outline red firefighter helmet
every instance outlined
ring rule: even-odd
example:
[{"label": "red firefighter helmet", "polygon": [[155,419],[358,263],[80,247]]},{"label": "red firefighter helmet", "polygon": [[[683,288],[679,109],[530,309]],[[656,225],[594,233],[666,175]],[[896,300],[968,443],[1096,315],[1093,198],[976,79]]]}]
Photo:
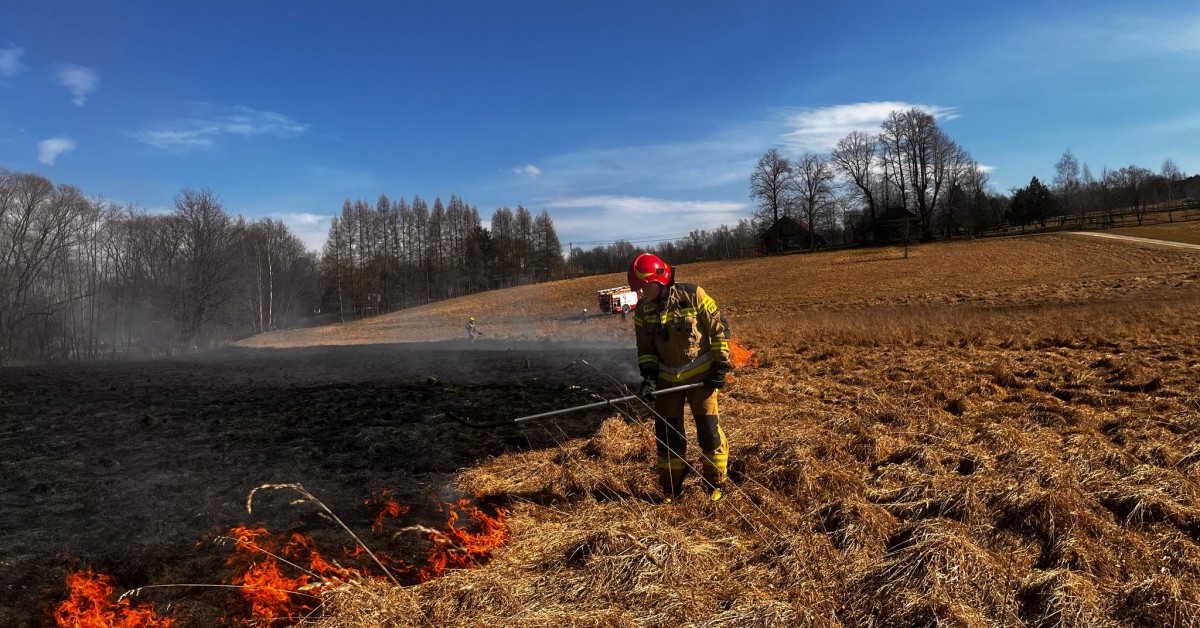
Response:
[{"label": "red firefighter helmet", "polygon": [[640,290],[650,283],[655,282],[659,283],[665,287],[669,285],[672,271],[669,265],[655,255],[648,253],[644,253],[636,257],[629,269],[627,276],[630,288],[634,290]]}]

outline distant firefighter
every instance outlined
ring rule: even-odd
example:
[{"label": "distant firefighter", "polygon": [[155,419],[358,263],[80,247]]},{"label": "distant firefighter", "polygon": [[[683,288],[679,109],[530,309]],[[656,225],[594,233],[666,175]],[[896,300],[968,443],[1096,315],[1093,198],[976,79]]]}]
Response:
[{"label": "distant firefighter", "polygon": [[465,327],[469,340],[473,343],[477,335],[481,335],[476,328],[476,323],[474,317],[470,317]]},{"label": "distant firefighter", "polygon": [[588,312],[586,308],[583,308],[583,309],[580,316],[580,324],[585,324],[588,320]]}]

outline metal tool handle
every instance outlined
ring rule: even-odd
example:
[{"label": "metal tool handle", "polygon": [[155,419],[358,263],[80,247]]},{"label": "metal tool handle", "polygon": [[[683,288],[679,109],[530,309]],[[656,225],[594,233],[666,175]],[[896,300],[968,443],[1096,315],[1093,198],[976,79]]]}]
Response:
[{"label": "metal tool handle", "polygon": [[[474,428],[487,428],[517,424],[522,422],[555,416],[573,412],[609,406],[619,402],[637,399],[641,395],[629,395],[620,397],[563,409],[551,411],[500,421],[485,423],[476,423],[448,412],[445,414],[463,425]],[[697,388],[707,385],[701,382],[691,384],[655,390],[651,394],[655,396],[662,394],[673,393]]]}]

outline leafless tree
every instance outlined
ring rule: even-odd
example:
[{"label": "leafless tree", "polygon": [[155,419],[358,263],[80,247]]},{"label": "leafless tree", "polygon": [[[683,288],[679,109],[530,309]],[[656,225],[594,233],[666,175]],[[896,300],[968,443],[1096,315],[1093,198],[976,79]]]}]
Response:
[{"label": "leafless tree", "polygon": [[1117,176],[1126,201],[1133,211],[1139,226],[1143,223],[1147,207],[1146,198],[1149,185],[1154,174],[1149,170],[1135,165],[1131,165],[1117,170]]},{"label": "leafless tree", "polygon": [[805,219],[808,230],[808,249],[815,248],[814,232],[820,216],[826,214],[835,200],[834,189],[835,175],[831,164],[827,157],[813,152],[806,152],[794,163],[795,175],[795,185],[798,193],[796,199],[799,209]]},{"label": "leafless tree", "polygon": [[900,205],[915,211],[920,219],[924,238],[932,237],[932,212],[938,205],[939,196],[954,171],[954,166],[962,150],[939,129],[933,116],[916,108],[901,112],[892,112],[881,126],[880,142],[882,146],[884,177],[896,191]]},{"label": "leafless tree", "polygon": [[1059,198],[1060,208],[1066,216],[1075,216],[1078,225],[1082,225],[1083,219],[1083,205],[1080,198],[1081,183],[1080,166],[1078,161],[1069,149],[1062,156],[1055,166],[1055,176],[1052,189]]},{"label": "leafless tree", "polygon": [[1166,158],[1162,164],[1160,172],[1165,184],[1167,193],[1168,209],[1168,219],[1173,222],[1173,211],[1172,207],[1174,198],[1174,189],[1176,182],[1184,178],[1184,174],[1171,158]]},{"label": "leafless tree", "polygon": [[842,174],[865,205],[866,217],[870,225],[875,222],[878,209],[874,192],[876,186],[879,145],[878,137],[859,131],[854,131],[839,141],[831,156],[832,163],[836,170]]},{"label": "leafless tree", "polygon": [[[238,232],[233,219],[226,211],[221,201],[210,189],[196,190],[185,187],[175,198],[175,215],[182,229],[181,267],[176,296],[176,307],[180,315],[182,339],[196,345],[206,344],[212,339],[206,336],[206,326],[218,320],[224,305],[236,296],[234,278],[239,270],[231,246]],[[226,325],[230,321],[219,321]]]},{"label": "leafless tree", "polygon": [[786,211],[795,194],[795,169],[793,164],[776,149],[770,149],[759,160],[750,178],[750,197],[758,201],[758,210],[755,215],[760,224],[775,224]]}]

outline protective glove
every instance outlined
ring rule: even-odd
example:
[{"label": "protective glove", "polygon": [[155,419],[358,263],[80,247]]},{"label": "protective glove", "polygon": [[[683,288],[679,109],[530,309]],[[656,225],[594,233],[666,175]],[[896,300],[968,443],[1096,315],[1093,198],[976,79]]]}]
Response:
[{"label": "protective glove", "polygon": [[706,386],[719,390],[723,388],[727,382],[726,377],[730,370],[730,366],[719,365],[714,368],[704,382]]},{"label": "protective glove", "polygon": [[653,377],[644,377],[637,394],[646,402],[653,404],[655,400],[655,395],[653,394],[657,389],[657,374]]}]

